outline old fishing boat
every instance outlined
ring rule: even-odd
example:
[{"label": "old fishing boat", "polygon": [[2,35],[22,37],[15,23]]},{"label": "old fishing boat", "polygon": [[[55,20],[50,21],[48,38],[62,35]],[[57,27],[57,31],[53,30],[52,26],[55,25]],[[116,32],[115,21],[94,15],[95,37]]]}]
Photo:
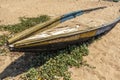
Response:
[{"label": "old fishing boat", "polygon": [[86,30],[80,30],[80,26],[84,27],[84,25],[77,26],[73,27],[66,27],[56,28],[50,29],[53,27],[54,27],[60,23],[64,22],[75,17],[91,11],[106,8],[104,7],[98,7],[96,8],[90,9],[77,11],[67,14],[64,15],[42,24],[39,24],[26,30],[22,32],[17,34],[13,37],[8,40],[8,45],[10,50],[13,51],[38,51],[53,50],[60,49],[65,47],[69,45],[79,43],[79,42],[87,40],[91,38],[99,35],[109,31],[110,30],[120,21],[120,18],[115,19],[115,20],[108,24],[103,25],[98,27],[85,29]]}]

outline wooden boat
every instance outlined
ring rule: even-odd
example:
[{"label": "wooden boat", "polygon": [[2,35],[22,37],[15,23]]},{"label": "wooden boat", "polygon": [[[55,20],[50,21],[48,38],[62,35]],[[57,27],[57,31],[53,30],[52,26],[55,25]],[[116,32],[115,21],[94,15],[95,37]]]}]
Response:
[{"label": "wooden boat", "polygon": [[[66,27],[50,29],[52,27],[56,26],[58,23],[63,22],[67,20],[71,19],[84,13],[99,9],[106,8],[104,7],[100,7],[96,8],[85,10],[74,12],[71,13],[55,19],[46,23],[41,24],[43,25],[38,25],[22,32],[17,34],[16,36],[8,40],[8,45],[10,50],[13,51],[39,51],[54,50],[63,48],[69,45],[79,43],[79,42],[87,40],[91,38],[99,35],[109,31],[120,21],[120,18],[115,19],[114,21],[108,24],[103,25],[95,28],[91,28],[84,30],[79,30],[80,27],[79,26],[71,27]],[[81,26],[85,27],[82,25],[81,25]],[[34,31],[31,31],[32,30]],[[24,35],[25,34],[27,35]]]}]

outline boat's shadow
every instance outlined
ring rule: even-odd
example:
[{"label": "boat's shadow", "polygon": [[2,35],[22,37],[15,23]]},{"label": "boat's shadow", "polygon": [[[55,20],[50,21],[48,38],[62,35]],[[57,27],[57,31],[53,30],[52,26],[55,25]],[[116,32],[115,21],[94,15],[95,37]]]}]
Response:
[{"label": "boat's shadow", "polygon": [[[47,62],[45,61],[47,61],[51,58],[56,56],[60,54],[56,52],[58,51],[48,51],[50,52],[44,52],[30,53],[26,53],[22,56],[17,59],[13,62],[7,67],[6,67],[2,73],[0,75],[0,80],[8,77],[14,77],[18,75],[28,71],[28,70],[32,68],[36,68],[41,66]],[[94,40],[99,38],[103,35],[105,34],[103,34],[92,38],[91,38],[88,40],[80,43],[80,45],[84,43],[91,44]],[[57,50],[59,51],[61,50]]]},{"label": "boat's shadow", "polygon": [[45,52],[39,53],[41,52],[37,53],[27,53],[29,52],[25,53],[23,54],[25,55],[23,55],[17,59],[8,66],[6,67],[2,73],[0,73],[0,80],[8,77],[14,77],[25,72],[34,67],[35,68],[42,66],[43,64],[51,58],[56,56],[60,54],[55,54],[55,52],[51,52],[53,51],[49,52]]}]

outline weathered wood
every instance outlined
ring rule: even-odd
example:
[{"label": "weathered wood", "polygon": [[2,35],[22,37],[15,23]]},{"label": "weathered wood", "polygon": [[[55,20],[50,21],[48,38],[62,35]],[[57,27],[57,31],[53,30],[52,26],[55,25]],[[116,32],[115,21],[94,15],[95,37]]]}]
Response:
[{"label": "weathered wood", "polygon": [[24,30],[24,31],[17,34],[13,37],[8,40],[8,43],[11,44],[26,37],[29,36],[37,31],[41,30],[45,28],[46,28],[50,27],[48,26],[55,22],[59,20],[61,17],[62,16],[56,18],[41,24],[39,24],[28,29]]},{"label": "weathered wood", "polygon": [[54,43],[67,42],[77,40],[81,38],[85,38],[94,36],[96,32],[96,30],[89,30],[91,31],[88,30],[86,31],[82,32],[84,31],[79,31],[68,33],[58,35],[47,37],[48,38],[39,39],[33,40],[35,41],[32,40],[28,41],[30,40],[25,40],[15,43],[14,42],[14,47],[18,48],[16,47],[20,48],[21,47],[31,47],[41,45],[53,44]]},{"label": "weathered wood", "polygon": [[[85,13],[96,10],[106,8],[105,6],[101,7],[100,7],[89,9],[77,11],[63,15],[51,20],[46,22],[42,24],[39,24],[28,29],[24,30],[24,31],[17,34],[8,40],[8,43],[11,44],[25,38],[29,36],[30,36],[38,31],[41,32],[45,30],[55,26],[58,25],[58,24],[70,19],[74,18],[75,17],[83,14],[84,13]],[[54,25],[51,25],[52,24]]]},{"label": "weathered wood", "polygon": [[[85,40],[92,37],[97,36],[104,33],[109,31],[120,21],[120,17],[118,18],[112,22],[108,24],[106,24],[102,26],[86,30],[82,31],[77,31],[63,34],[57,35],[52,36],[40,39],[37,39],[33,41],[27,41],[29,40],[24,41],[26,40],[15,42],[17,43],[12,44],[12,45],[11,49],[12,47],[18,49],[16,48],[20,49],[23,48],[27,48],[39,46],[42,46],[47,45],[45,46],[49,45],[47,46],[54,44],[60,44],[64,45],[64,43],[69,43],[67,42],[71,43],[70,42],[78,41],[78,42],[84,39]],[[55,47],[55,46],[56,45],[52,46]]]}]

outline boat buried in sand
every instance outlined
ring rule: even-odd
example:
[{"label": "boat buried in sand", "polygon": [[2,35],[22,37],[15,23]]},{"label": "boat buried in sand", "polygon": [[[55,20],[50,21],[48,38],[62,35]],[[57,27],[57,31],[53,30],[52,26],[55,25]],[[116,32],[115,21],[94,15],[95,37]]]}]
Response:
[{"label": "boat buried in sand", "polygon": [[[8,44],[10,51],[39,51],[54,50],[63,48],[69,45],[74,44],[87,40],[91,38],[99,35],[109,31],[110,30],[120,21],[120,18],[115,19],[115,20],[110,23],[97,27],[93,28],[89,28],[84,30],[80,30],[81,27],[85,27],[85,26],[81,24],[80,26],[66,27],[57,28],[53,28],[54,27],[59,24],[66,21],[81,15],[85,13],[87,13],[96,10],[106,8],[104,7],[99,7],[95,8],[89,9],[77,11],[67,14],[64,15],[56,18],[45,23],[41,24],[39,24],[24,31],[17,34],[13,37],[8,40]],[[52,27],[53,29],[51,29]]]}]

